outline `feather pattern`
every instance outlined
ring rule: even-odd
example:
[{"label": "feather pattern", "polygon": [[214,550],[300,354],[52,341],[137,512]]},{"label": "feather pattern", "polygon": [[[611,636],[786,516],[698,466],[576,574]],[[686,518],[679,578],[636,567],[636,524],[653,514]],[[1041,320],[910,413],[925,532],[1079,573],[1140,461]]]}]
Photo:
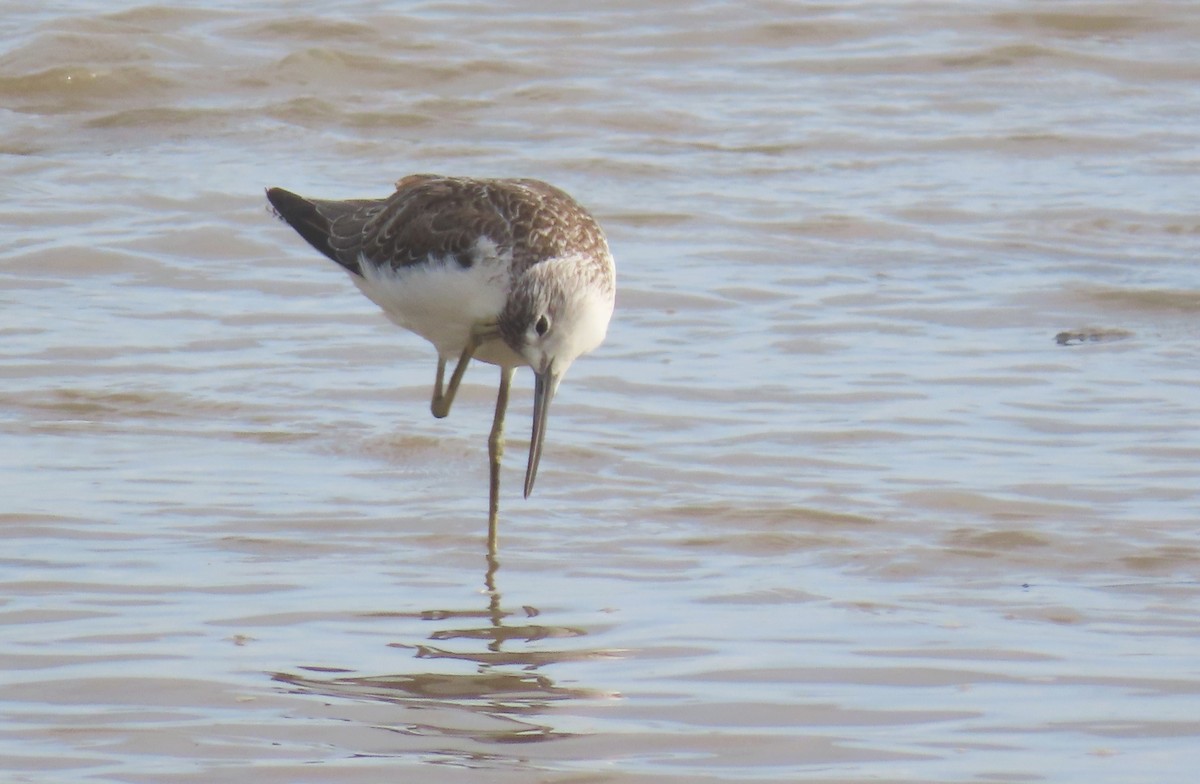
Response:
[{"label": "feather pattern", "polygon": [[[268,197],[278,214],[318,250],[353,273],[362,275],[361,263],[397,270],[432,261],[452,260],[466,269],[479,261],[480,237],[494,245],[496,255],[511,256],[511,275],[518,276],[537,263],[568,255],[608,255],[604,234],[594,219],[564,191],[534,179],[495,180],[415,174],[399,180],[395,192],[385,199],[341,201],[306,199],[279,188],[269,189]],[[612,281],[597,280],[611,289]]]}]

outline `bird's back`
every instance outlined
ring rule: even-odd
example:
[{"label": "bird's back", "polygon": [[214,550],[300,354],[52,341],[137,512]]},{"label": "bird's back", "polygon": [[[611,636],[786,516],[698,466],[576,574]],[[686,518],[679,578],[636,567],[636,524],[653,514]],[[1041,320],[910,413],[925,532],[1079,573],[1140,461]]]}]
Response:
[{"label": "bird's back", "polygon": [[413,174],[397,182],[395,192],[385,199],[340,201],[307,199],[277,187],[266,193],[278,214],[312,246],[353,273],[363,275],[362,263],[396,271],[433,261],[455,263],[465,268],[477,263],[481,237],[487,240],[500,256],[510,257],[513,276],[546,259],[565,256],[610,258],[603,232],[589,213],[563,191],[536,179],[482,179]]}]

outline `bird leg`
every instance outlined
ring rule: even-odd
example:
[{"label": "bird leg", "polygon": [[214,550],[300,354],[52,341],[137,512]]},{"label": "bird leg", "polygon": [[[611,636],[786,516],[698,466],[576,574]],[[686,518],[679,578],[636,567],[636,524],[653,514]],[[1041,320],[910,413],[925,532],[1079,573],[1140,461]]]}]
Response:
[{"label": "bird leg", "polygon": [[439,353],[433,396],[431,402],[431,411],[434,417],[438,418],[442,418],[448,414],[449,409],[448,405],[443,406],[443,383],[446,361]]},{"label": "bird leg", "polygon": [[488,548],[490,553],[495,554],[497,547],[499,493],[501,460],[504,449],[504,422],[512,378],[516,368],[500,367],[500,382],[493,425],[488,441],[490,465],[489,518]]},{"label": "bird leg", "polygon": [[431,411],[434,417],[443,418],[448,415],[460,384],[470,360],[481,344],[496,337],[496,326],[494,322],[479,322],[472,326],[469,336],[447,386],[443,393],[443,382],[446,360],[439,355],[435,387],[431,404]]},{"label": "bird leg", "polygon": [[464,348],[454,371],[451,376],[449,386],[443,392],[443,382],[446,359],[439,357],[434,393],[431,403],[431,412],[435,418],[443,418],[448,415],[465,371],[473,353],[478,347],[478,343],[471,341]]}]

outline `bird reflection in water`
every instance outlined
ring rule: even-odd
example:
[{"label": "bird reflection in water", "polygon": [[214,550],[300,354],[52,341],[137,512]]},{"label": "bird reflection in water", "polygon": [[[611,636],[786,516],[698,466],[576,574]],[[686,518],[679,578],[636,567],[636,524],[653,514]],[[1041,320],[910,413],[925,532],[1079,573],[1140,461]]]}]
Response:
[{"label": "bird reflection in water", "polygon": [[[415,650],[416,659],[475,662],[474,673],[433,672],[362,676],[340,668],[309,666],[297,668],[303,672],[271,674],[274,681],[290,685],[297,692],[352,700],[390,703],[403,711],[390,728],[405,735],[466,737],[478,741],[510,743],[548,740],[569,735],[531,718],[545,715],[553,704],[566,700],[615,698],[615,693],[579,687],[563,687],[538,669],[556,663],[621,656],[622,651],[590,648],[550,650],[505,650],[506,645],[557,639],[571,639],[588,635],[585,629],[534,622],[541,613],[532,605],[513,610],[504,609],[496,581],[498,563],[494,551],[488,550],[485,579],[487,607],[477,609],[374,613],[369,617],[464,623],[435,631],[426,639],[444,644],[390,643],[390,647]],[[453,650],[448,644],[457,641],[487,641],[482,649]],[[465,623],[468,619],[483,619],[483,625]],[[380,727],[377,714],[370,724]]]}]

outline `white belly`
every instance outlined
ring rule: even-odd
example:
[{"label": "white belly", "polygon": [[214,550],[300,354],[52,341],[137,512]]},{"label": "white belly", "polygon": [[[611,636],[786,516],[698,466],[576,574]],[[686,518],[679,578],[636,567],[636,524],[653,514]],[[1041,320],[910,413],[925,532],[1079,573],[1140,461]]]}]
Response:
[{"label": "white belly", "polygon": [[[425,338],[433,344],[442,358],[455,359],[466,345],[473,325],[494,320],[504,307],[510,283],[510,267],[507,258],[481,253],[475,256],[476,263],[465,269],[453,259],[436,260],[395,270],[388,267],[378,268],[364,259],[361,265],[363,276],[351,276],[361,291],[381,308],[394,323]],[[485,343],[475,353],[476,359],[498,365],[517,366],[525,362],[500,340]]]}]

